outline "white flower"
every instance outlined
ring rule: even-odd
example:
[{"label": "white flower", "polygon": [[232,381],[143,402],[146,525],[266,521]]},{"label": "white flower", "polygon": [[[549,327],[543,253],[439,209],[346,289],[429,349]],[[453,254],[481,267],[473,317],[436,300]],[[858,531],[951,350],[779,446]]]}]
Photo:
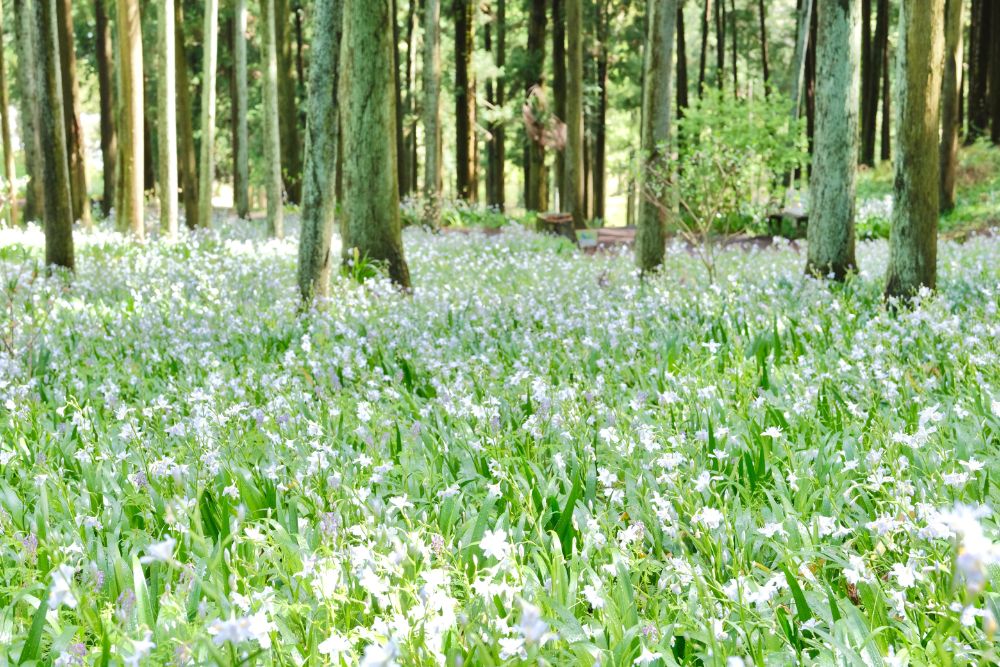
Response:
[{"label": "white flower", "polygon": [[64,605],[72,609],[77,606],[77,601],[71,587],[75,572],[75,568],[64,563],[58,566],[52,573],[52,584],[49,592],[48,605],[49,609],[55,609],[62,605]]},{"label": "white flower", "polygon": [[648,665],[662,657],[661,652],[651,652],[648,647],[644,647],[642,653],[633,661],[633,665]]},{"label": "white flower", "polygon": [[583,594],[592,608],[597,609],[603,608],[605,604],[605,600],[599,591],[601,582],[595,579],[593,583],[585,585],[583,590]]},{"label": "white flower", "polygon": [[916,573],[913,567],[909,564],[905,565],[896,562],[891,569],[891,576],[895,577],[900,587],[907,588],[914,586],[916,581]]},{"label": "white flower", "polygon": [[693,523],[699,523],[705,526],[711,530],[717,529],[721,524],[723,520],[723,515],[719,510],[709,507],[705,507],[700,509],[693,515],[691,519]]},{"label": "white flower", "polygon": [[516,656],[526,660],[527,653],[524,647],[524,639],[517,637],[511,637],[509,638],[500,638],[499,642],[501,647],[499,656],[503,660],[508,660]]},{"label": "white flower", "polygon": [[522,613],[521,618],[518,624],[518,628],[527,644],[543,643],[548,631],[549,626],[542,618],[539,608],[526,602],[522,602]]},{"label": "white flower", "polygon": [[761,436],[765,437],[769,437],[776,440],[783,436],[783,432],[780,427],[772,426],[762,432]]},{"label": "white flower", "polygon": [[763,528],[760,529],[761,534],[769,538],[775,537],[773,535],[779,534],[784,537],[788,536],[787,532],[784,528],[782,523],[779,522],[767,523]]},{"label": "white flower", "polygon": [[349,659],[352,648],[350,641],[335,631],[329,637],[318,645],[318,650],[320,654],[330,656],[330,660],[335,664],[339,664],[341,656],[347,656]]},{"label": "white flower", "polygon": [[360,663],[360,667],[396,667],[397,664],[395,659],[398,655],[398,649],[394,641],[390,640],[382,644],[371,644],[367,647]]},{"label": "white flower", "polygon": [[122,657],[124,664],[128,667],[138,667],[145,658],[151,653],[152,649],[156,647],[155,643],[151,641],[152,633],[148,631],[143,639],[139,639],[131,640],[132,652],[127,656]]},{"label": "white flower", "polygon": [[844,569],[843,573],[845,578],[851,585],[856,585],[860,582],[869,581],[869,575],[863,559],[860,556],[852,555],[849,558],[850,566]]},{"label": "white flower", "polygon": [[146,547],[146,556],[140,557],[140,563],[145,564],[156,562],[171,562],[173,555],[173,551],[177,541],[173,537],[169,537],[163,541],[151,544]]},{"label": "white flower", "polygon": [[512,545],[507,540],[507,534],[505,530],[501,528],[495,531],[485,530],[480,542],[480,547],[487,558],[493,558],[502,562],[506,560],[512,549]]}]

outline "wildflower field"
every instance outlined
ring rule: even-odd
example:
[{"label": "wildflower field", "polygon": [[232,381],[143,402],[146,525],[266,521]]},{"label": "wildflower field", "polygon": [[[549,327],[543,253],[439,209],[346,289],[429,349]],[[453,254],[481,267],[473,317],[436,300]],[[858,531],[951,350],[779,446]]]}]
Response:
[{"label": "wildflower field", "polygon": [[38,271],[43,238],[37,229],[0,233],[0,665],[667,665],[995,665],[1000,576],[997,524],[1000,433],[1000,240],[985,236],[939,247],[939,291],[895,312],[881,302],[887,245],[876,241],[859,246],[860,275],[841,286],[802,277],[803,254],[787,245],[722,252],[715,286],[688,249],[670,248],[664,274],[641,282],[629,251],[584,256],[557,240],[511,230],[496,236],[433,235],[410,229],[404,237],[416,292],[403,296],[382,280],[335,277],[331,300],[319,310],[300,313],[295,286],[295,241],[262,241],[229,231],[140,245],[108,232],[78,233],[78,270],[72,280]]}]

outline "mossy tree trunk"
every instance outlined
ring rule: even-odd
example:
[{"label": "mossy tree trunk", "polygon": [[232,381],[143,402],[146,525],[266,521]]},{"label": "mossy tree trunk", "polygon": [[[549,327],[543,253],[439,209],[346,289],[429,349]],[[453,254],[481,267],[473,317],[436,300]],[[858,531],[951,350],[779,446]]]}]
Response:
[{"label": "mossy tree trunk", "polygon": [[331,265],[331,240],[334,225],[339,98],[339,65],[343,0],[318,0],[314,6],[313,24],[306,134],[306,155],[303,190],[302,223],[300,237],[298,277],[300,292],[304,303],[311,301],[314,296],[323,297],[328,296]]},{"label": "mossy tree trunk", "polygon": [[[563,196],[567,205],[562,207],[572,214],[575,228],[582,229],[586,227],[586,216],[585,199],[583,190],[584,154],[585,146],[584,142],[583,71],[583,11],[582,0],[566,0],[566,24],[568,36],[567,49],[567,119],[567,148],[564,161],[565,179],[565,190]],[[671,30],[670,42],[674,41]],[[673,14],[676,16],[676,5]]]},{"label": "mossy tree trunk", "polygon": [[[554,115],[564,123],[567,119],[567,75],[566,52],[566,0],[552,0],[551,8],[552,62],[552,84],[551,89]],[[553,195],[554,206],[559,212],[568,210],[567,204],[566,157],[566,147],[554,152],[552,157],[554,176],[553,181],[555,188]]]},{"label": "mossy tree trunk", "polygon": [[[641,136],[642,159],[645,164],[660,160],[664,151],[669,150],[674,36],[677,0],[651,0],[645,51],[645,88],[643,98]],[[636,255],[639,268],[644,273],[658,270],[663,263],[666,237],[666,211],[670,204],[667,192],[660,193],[663,198],[658,202],[651,201],[644,186],[640,186],[641,195],[638,206],[636,242]]]},{"label": "mossy tree trunk", "polygon": [[262,55],[264,59],[264,80],[263,84],[264,102],[263,122],[264,126],[267,211],[268,224],[273,236],[281,238],[284,231],[282,182],[281,139],[279,116],[279,83],[278,66],[279,62],[275,20],[275,0],[261,0],[263,32],[265,42]]},{"label": "mossy tree trunk", "polygon": [[158,79],[159,87],[159,135],[158,140],[160,180],[160,217],[161,231],[168,236],[175,236],[178,231],[178,176],[177,153],[176,90],[176,74],[174,63],[176,58],[175,19],[174,0],[161,0],[159,22],[159,60],[160,70]]},{"label": "mossy tree trunk", "polygon": [[236,127],[234,137],[235,141],[234,152],[234,197],[237,216],[243,219],[249,219],[249,136],[247,114],[248,109],[247,52],[247,0],[236,0],[233,25],[233,36],[235,95],[232,101]]},{"label": "mossy tree trunk", "polygon": [[36,89],[39,85],[36,74],[35,52],[37,48],[35,30],[34,0],[14,0],[15,26],[15,40],[18,58],[17,79],[20,96],[19,120],[21,120],[20,131],[28,180],[24,216],[26,221],[39,220],[44,215],[43,206],[44,195],[41,174],[42,169],[34,106],[37,99]]},{"label": "mossy tree trunk", "polygon": [[396,146],[393,140],[395,124],[395,90],[391,32],[386,29],[390,20],[390,0],[345,0],[342,53],[341,98],[344,102],[343,153],[344,182],[343,223],[345,261],[350,261],[355,250],[360,257],[387,263],[392,282],[407,290],[410,286],[410,275],[403,251],[399,213],[399,195],[396,174]]},{"label": "mossy tree trunk", "polygon": [[860,0],[819,0],[817,4],[817,37],[816,118],[810,186],[809,223],[807,229],[808,246],[807,273],[842,280],[856,268],[855,251],[855,202],[858,143],[860,28]]},{"label": "mossy tree trunk", "polygon": [[945,0],[945,47],[944,66],[941,97],[941,137],[939,158],[940,162],[940,207],[942,212],[947,212],[953,209],[955,205],[956,170],[959,139],[959,120],[961,101],[959,89],[963,63],[962,32],[962,0]]},{"label": "mossy tree trunk", "polygon": [[175,0],[176,68],[178,126],[179,175],[182,191],[186,225],[192,230],[198,227],[198,208],[199,202],[197,165],[193,126],[193,114],[191,96],[191,89],[184,35],[183,2]]},{"label": "mossy tree trunk", "polygon": [[15,166],[9,112],[10,107],[8,86],[4,54],[3,33],[4,24],[3,3],[0,1],[0,135],[2,135],[3,165],[3,175],[6,185],[6,197],[8,201],[7,217],[9,225],[13,227],[18,225],[18,214],[16,202],[15,177]]},{"label": "mossy tree trunk", "polygon": [[439,224],[442,173],[441,166],[442,151],[441,138],[440,96],[441,80],[440,31],[440,0],[425,0],[423,64],[423,79],[424,105],[423,112],[425,155],[425,165],[423,193],[425,201],[424,222],[433,228]]},{"label": "mossy tree trunk", "polygon": [[[503,120],[494,119],[489,126],[490,137],[487,146],[487,159],[488,171],[486,187],[487,205],[503,211],[505,206],[505,129]],[[493,53],[496,66],[502,72],[505,66],[506,50],[506,0],[497,0],[495,12],[491,16],[491,22],[485,25],[485,46],[487,51]],[[496,79],[487,82],[487,100],[494,109],[503,108],[506,99],[504,74],[500,74]],[[494,44],[493,31],[494,26],[496,38]]]},{"label": "mossy tree trunk", "polygon": [[887,276],[886,297],[911,298],[921,287],[934,288],[936,281],[937,228],[939,211],[939,161],[932,158],[938,149],[939,133],[939,108],[944,48],[944,0],[914,0],[902,3],[897,62],[895,182],[895,202],[889,240],[890,255]]},{"label": "mossy tree trunk", "polygon": [[100,114],[100,140],[102,159],[103,186],[102,191],[101,212],[104,217],[109,217],[115,201],[116,167],[118,150],[114,106],[114,85],[112,77],[113,65],[113,50],[110,21],[106,9],[106,0],[95,0],[95,16],[96,30],[95,34]]},{"label": "mossy tree trunk", "polygon": [[290,202],[297,204],[301,201],[302,164],[298,118],[296,67],[296,59],[293,54],[293,46],[294,40],[291,34],[289,16],[289,4],[294,0],[273,0],[273,10],[270,14],[273,18],[277,51],[278,103],[280,114],[278,119],[280,135],[281,163],[280,171],[283,177],[284,189]]},{"label": "mossy tree trunk", "polygon": [[199,198],[198,215],[199,227],[211,228],[213,214],[212,201],[214,174],[214,154],[216,111],[216,84],[218,53],[218,15],[219,7],[218,0],[207,0],[205,4],[204,25],[204,47],[202,85],[201,134],[199,174]]},{"label": "mossy tree trunk", "polygon": [[143,59],[140,10],[138,0],[117,0],[121,101],[121,119],[119,137],[120,157],[119,161],[121,190],[118,199],[122,202],[119,214],[121,227],[130,231],[135,238],[142,239],[145,235],[144,212],[144,114]]},{"label": "mossy tree trunk", "polygon": [[474,49],[475,22],[474,5],[473,0],[453,0],[452,9],[455,22],[455,116],[456,138],[456,185],[458,198],[473,203],[477,197],[477,168],[475,156],[476,137],[475,131],[476,92],[474,75],[472,69],[472,57]]},{"label": "mossy tree trunk", "polygon": [[86,176],[85,151],[83,131],[81,120],[81,106],[78,82],[73,21],[72,0],[57,0],[57,32],[60,45],[60,65],[61,81],[64,103],[64,120],[71,185],[71,201],[74,219],[88,226],[92,223]]},{"label": "mossy tree trunk", "polygon": [[[528,60],[524,67],[525,77],[525,101],[534,87],[545,88],[545,58],[546,4],[545,0],[530,0],[526,56]],[[547,208],[545,150],[543,145],[526,136],[524,168],[525,176],[525,207],[530,211],[542,211]]]}]

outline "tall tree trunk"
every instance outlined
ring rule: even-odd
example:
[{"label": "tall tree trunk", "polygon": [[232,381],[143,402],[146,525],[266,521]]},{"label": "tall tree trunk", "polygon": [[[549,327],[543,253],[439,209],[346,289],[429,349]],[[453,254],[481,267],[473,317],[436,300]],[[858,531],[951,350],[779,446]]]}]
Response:
[{"label": "tall tree trunk", "polygon": [[343,2],[339,0],[318,0],[314,6],[309,88],[312,93],[308,96],[306,154],[303,191],[302,223],[300,236],[298,278],[301,297],[306,304],[315,296],[328,297],[332,262],[331,243],[334,224],[338,133],[339,91],[339,67]]},{"label": "tall tree trunk", "polygon": [[725,63],[726,53],[726,9],[725,0],[717,0],[715,7],[716,55],[716,77],[717,87],[721,90],[724,86]]},{"label": "tall tree trunk", "polygon": [[[569,206],[562,206],[572,214],[575,228],[584,230],[587,221],[586,204],[583,188],[584,176],[584,155],[583,56],[583,13],[582,0],[565,0],[566,26],[568,32],[567,55],[567,97],[566,102],[567,146],[564,155],[565,187],[561,195]],[[673,42],[673,33],[669,37]],[[673,23],[675,16],[670,16]]]},{"label": "tall tree trunk", "polygon": [[[880,147],[880,160],[887,161],[891,158],[891,125],[893,117],[891,107],[891,83],[890,60],[890,51],[888,47],[888,26],[886,28],[882,51],[882,82],[881,86],[882,104],[882,113]],[[888,18],[889,8],[889,0],[879,0],[879,14],[885,14]]]},{"label": "tall tree trunk", "polygon": [[872,0],[862,0],[861,17],[861,94],[860,113],[861,135],[859,162],[863,165],[874,166],[874,161],[878,99],[878,92],[881,70],[881,62],[876,60],[877,50],[872,35],[871,21],[872,17]]},{"label": "tall tree trunk", "polygon": [[817,55],[816,130],[810,184],[807,273],[842,280],[856,268],[855,251],[855,206],[858,129],[859,39],[858,30],[860,21],[859,0],[819,0],[817,8]]},{"label": "tall tree trunk", "polygon": [[804,82],[806,77],[807,58],[810,42],[810,26],[812,22],[813,4],[815,0],[800,0],[798,10],[795,50],[793,55],[789,94],[792,104],[792,118],[797,121],[801,114]]},{"label": "tall tree trunk", "polygon": [[937,226],[939,213],[939,162],[928,157],[938,149],[941,78],[944,49],[944,0],[913,0],[901,4],[897,72],[897,143],[895,159],[895,204],[892,218],[889,244],[890,253],[885,296],[910,298],[923,286],[934,289],[936,281]]},{"label": "tall tree trunk", "polygon": [[966,143],[970,144],[985,134],[989,126],[989,114],[988,95],[991,40],[996,41],[991,32],[992,13],[990,9],[991,0],[972,0],[971,8],[969,55],[968,116],[968,129],[966,135]]},{"label": "tall tree trunk", "polygon": [[159,93],[159,158],[160,180],[160,221],[162,231],[169,236],[175,236],[178,231],[178,198],[177,133],[176,110],[176,72],[173,66],[176,60],[176,45],[174,0],[161,0],[159,22],[159,48],[160,52]]},{"label": "tall tree trunk", "polygon": [[[806,58],[806,68],[805,91],[807,137],[810,156],[814,149],[815,119],[815,93],[817,68],[816,47],[817,19],[818,13],[815,6],[811,16],[810,33]],[[812,0],[818,5],[819,0]]]},{"label": "tall tree trunk", "polygon": [[64,120],[71,185],[71,201],[74,220],[79,221],[88,226],[92,223],[86,179],[85,149],[81,119],[79,85],[78,87],[72,8],[71,0],[57,0],[58,37],[60,44],[60,69],[64,103]]},{"label": "tall tree trunk", "polygon": [[[660,159],[662,150],[668,145],[670,133],[672,55],[677,4],[677,0],[652,0],[649,5],[650,13],[645,52],[645,82],[641,134],[642,158],[644,165]],[[645,186],[640,186],[640,193],[636,240],[636,256],[640,270],[645,273],[658,270],[662,265],[665,252],[666,230],[666,210],[670,204],[668,196],[665,192],[659,202],[650,201],[651,193],[647,192]]]},{"label": "tall tree trunk", "polygon": [[145,156],[143,56],[139,0],[118,0],[117,6],[119,49],[119,59],[121,70],[122,103],[119,139],[121,154],[120,168],[121,172],[121,227],[127,229],[139,240],[145,236],[144,208]]},{"label": "tall tree trunk", "polygon": [[770,72],[768,43],[766,25],[766,9],[765,0],[758,0],[758,7],[759,29],[761,52],[763,81],[765,98],[769,96],[770,92]]},{"label": "tall tree trunk", "polygon": [[[490,125],[490,138],[488,146],[487,204],[503,212],[505,205],[505,166],[504,125],[502,120],[493,120]],[[494,62],[500,74],[495,80],[488,83],[488,93],[489,102],[496,111],[502,109],[505,103],[505,80],[502,73],[505,66],[506,17],[505,0],[497,0],[497,8],[491,22],[496,27],[496,45],[491,43],[491,24],[486,25],[486,48],[494,54]]]},{"label": "tall tree trunk", "polygon": [[362,257],[387,263],[390,279],[405,290],[411,286],[401,238],[395,143],[385,139],[392,136],[395,124],[394,77],[391,32],[386,30],[390,17],[390,0],[346,0],[344,11],[344,48],[342,52],[341,96],[344,101],[344,212],[345,260],[352,259],[354,250]]},{"label": "tall tree trunk", "polygon": [[178,143],[179,151],[179,178],[181,183],[186,226],[190,229],[196,229],[198,225],[198,210],[199,202],[196,151],[193,128],[193,117],[190,82],[183,29],[184,23],[182,1],[175,0],[175,52],[177,93],[177,110],[179,125]]},{"label": "tall tree trunk", "polygon": [[296,67],[289,19],[288,4],[289,0],[273,0],[275,33],[278,56],[278,94],[281,159],[281,169],[285,192],[291,203],[298,204],[301,200],[301,179],[302,175],[301,150],[298,121],[297,82],[295,77]]},{"label": "tall tree trunk", "polygon": [[214,179],[216,106],[216,84],[218,53],[218,18],[219,4],[218,0],[207,0],[205,4],[204,25],[204,47],[202,85],[201,126],[201,138],[199,168],[199,198],[198,213],[199,227],[211,228],[213,220],[212,200]]},{"label": "tall tree trunk", "polygon": [[401,198],[411,195],[417,189],[416,148],[416,124],[413,119],[415,104],[416,80],[416,43],[418,8],[419,0],[410,0],[408,4],[406,24],[406,56],[403,69],[404,73],[402,88],[405,94],[400,115],[403,126],[403,149],[400,153],[400,161],[403,166],[402,172],[405,178],[401,183]]},{"label": "tall tree trunk", "polygon": [[676,72],[677,114],[678,118],[683,117],[685,109],[689,106],[686,44],[683,7],[679,4],[676,15]]},{"label": "tall tree trunk", "polygon": [[267,211],[268,222],[271,234],[279,239],[283,236],[284,228],[281,168],[282,140],[279,119],[279,100],[280,92],[279,55],[277,39],[278,28],[275,22],[278,17],[275,12],[276,0],[261,0],[261,10],[265,44],[262,55],[265,59],[263,91],[264,95],[264,111],[263,115],[265,148]]},{"label": "tall tree trunk", "polygon": [[114,85],[112,80],[113,62],[113,52],[110,23],[105,7],[106,0],[95,0],[96,33],[95,34],[100,113],[100,139],[102,158],[103,184],[101,206],[101,212],[104,217],[109,217],[115,200],[116,164],[118,147],[116,129],[114,119]]},{"label": "tall tree trunk", "polygon": [[36,90],[40,85],[37,75],[36,57],[37,45],[36,29],[35,0],[14,0],[15,28],[15,43],[17,47],[18,65],[16,73],[20,97],[19,119],[21,123],[19,130],[24,151],[28,180],[24,217],[27,222],[44,218],[44,196],[42,173],[42,159],[36,120],[35,103],[38,97]]},{"label": "tall tree trunk", "polygon": [[608,21],[606,0],[600,0],[596,3],[598,14],[596,23],[598,44],[597,69],[598,102],[594,127],[593,196],[594,204],[594,218],[604,221],[606,217],[606,122],[608,103]]},{"label": "tall tree trunk", "polygon": [[[555,116],[565,123],[567,116],[566,24],[565,0],[552,0],[552,68],[553,72],[552,87]],[[553,194],[557,210],[566,211],[568,184],[566,178],[566,155],[565,150],[556,151],[553,156],[555,192]]]},{"label": "tall tree trunk", "polygon": [[40,179],[44,184],[42,201],[45,239],[45,264],[74,269],[73,225],[70,184],[63,113],[62,82],[60,71],[60,44],[57,38],[57,15],[56,0],[19,0],[14,7],[30,14],[28,21],[34,46],[34,74],[38,84],[34,88],[34,126],[39,153]]},{"label": "tall tree trunk", "polygon": [[471,202],[476,201],[475,126],[475,86],[472,70],[473,40],[475,32],[474,7],[472,0],[453,0],[452,10],[455,22],[455,95],[456,141],[456,182],[458,198]]},{"label": "tall tree trunk", "polygon": [[425,206],[424,219],[426,224],[434,229],[438,226],[440,217],[442,172],[441,168],[442,150],[440,107],[441,72],[440,51],[440,0],[425,0],[424,20],[423,85],[424,100],[423,105],[424,141],[425,147],[425,174],[423,192]]},{"label": "tall tree trunk", "polygon": [[236,0],[233,23],[233,43],[235,90],[235,95],[232,101],[235,120],[234,145],[234,197],[237,216],[242,219],[248,219],[250,211],[249,196],[249,135],[247,115],[249,103],[247,73],[247,0]]},{"label": "tall tree trunk", "polygon": [[735,0],[730,0],[730,10],[728,14],[730,21],[730,28],[732,32],[730,41],[731,47],[732,76],[734,97],[739,98],[738,77],[738,50],[739,46],[738,39],[738,32],[736,20],[736,15]]},{"label": "tall tree trunk", "polygon": [[963,58],[962,39],[963,26],[962,15],[962,0],[945,0],[944,32],[945,36],[944,66],[941,97],[941,122],[942,126],[939,157],[940,163],[940,207],[942,212],[948,212],[955,207],[955,185],[959,132],[959,110],[960,106],[959,83],[962,73]]},{"label": "tall tree trunk", "polygon": [[0,0],[0,134],[2,138],[4,177],[7,192],[5,194],[8,201],[7,218],[8,224],[13,227],[18,225],[18,215],[16,198],[15,181],[16,175],[10,121],[10,104],[6,68],[3,36],[4,26],[3,4]]},{"label": "tall tree trunk", "polygon": [[[544,89],[545,81],[545,56],[546,4],[545,0],[527,0],[530,4],[527,40],[527,63],[524,70],[526,78],[525,87],[525,96],[526,102],[534,88]],[[547,208],[545,150],[543,145],[526,136],[525,161],[525,207],[530,211],[541,211]]]},{"label": "tall tree trunk", "polygon": [[712,0],[705,0],[701,21],[701,46],[699,60],[699,67],[698,90],[699,98],[702,96],[706,79],[706,74],[708,50],[709,18],[712,12]]},{"label": "tall tree trunk", "polygon": [[[404,120],[403,107],[402,82],[403,78],[400,73],[401,63],[399,54],[400,34],[397,0],[391,0],[391,25],[393,36],[393,47],[392,52],[393,60],[395,88],[394,93],[397,112],[395,116],[395,132],[394,136],[396,144],[397,160],[397,179],[401,197],[407,192],[406,165],[406,149],[404,139],[404,131],[403,124]],[[409,0],[411,4],[414,0]]]},{"label": "tall tree trunk", "polygon": [[989,82],[990,94],[991,140],[993,144],[1000,145],[1000,40],[996,34],[1000,29],[1000,2],[995,0],[989,5],[992,11],[991,22],[991,37],[990,44],[991,48]]}]

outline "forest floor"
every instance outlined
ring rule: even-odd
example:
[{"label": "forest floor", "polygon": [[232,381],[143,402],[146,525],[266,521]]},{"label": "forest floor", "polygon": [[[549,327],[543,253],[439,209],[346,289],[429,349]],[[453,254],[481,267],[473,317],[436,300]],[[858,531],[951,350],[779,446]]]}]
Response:
[{"label": "forest floor", "polygon": [[301,313],[295,287],[296,238],[276,241],[226,223],[216,232],[138,245],[103,229],[78,234],[78,269],[73,279],[37,272],[43,241],[40,230],[0,230],[0,599],[0,662],[102,663],[299,664],[307,656],[364,665],[547,665],[986,664],[998,662],[993,633],[1000,610],[997,517],[988,507],[1000,507],[1000,238],[941,242],[939,290],[907,310],[888,311],[881,300],[887,248],[883,240],[859,244],[860,274],[842,286],[803,277],[802,256],[784,244],[722,249],[714,285],[688,250],[672,243],[663,275],[640,282],[628,247],[587,257],[560,240],[513,229],[494,236],[404,232],[415,292],[406,297],[379,278],[359,284],[337,275],[328,305]]}]

